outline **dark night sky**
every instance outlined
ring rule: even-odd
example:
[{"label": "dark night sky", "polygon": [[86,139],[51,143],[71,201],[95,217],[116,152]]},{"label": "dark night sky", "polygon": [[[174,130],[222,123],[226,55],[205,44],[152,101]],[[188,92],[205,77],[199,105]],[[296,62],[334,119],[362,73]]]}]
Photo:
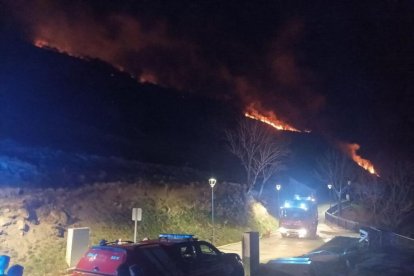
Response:
[{"label": "dark night sky", "polygon": [[50,46],[77,56],[85,56],[100,59],[126,71],[140,79],[212,98],[239,102],[242,106],[254,102],[265,111],[273,110],[278,116],[296,126],[313,130],[342,141],[360,143],[365,154],[373,158],[380,152],[402,154],[412,158],[414,150],[412,143],[414,136],[414,19],[414,1],[381,1],[155,1],[79,1],[20,1],[6,0],[1,4],[4,30],[31,42],[41,40]]}]

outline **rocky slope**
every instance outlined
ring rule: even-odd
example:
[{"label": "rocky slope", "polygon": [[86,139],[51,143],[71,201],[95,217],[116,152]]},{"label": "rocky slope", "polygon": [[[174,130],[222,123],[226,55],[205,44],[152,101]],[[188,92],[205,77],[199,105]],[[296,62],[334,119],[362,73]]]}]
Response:
[{"label": "rocky slope", "polygon": [[[193,233],[204,239],[210,240],[211,227],[210,222],[211,195],[210,187],[205,183],[196,182],[179,185],[175,183],[138,181],[133,183],[122,182],[98,183],[75,188],[42,189],[30,188],[4,188],[0,190],[0,254],[10,255],[14,263],[19,263],[25,266],[26,275],[58,275],[66,269],[64,259],[67,229],[71,227],[91,227],[91,243],[96,243],[101,239],[114,240],[120,238],[128,240],[133,239],[133,223],[131,219],[131,209],[140,206],[143,210],[143,220],[139,225],[138,238],[154,237],[163,232]],[[256,214],[249,208],[239,184],[219,182],[216,191],[216,238],[217,244],[239,240],[241,231],[253,229],[266,233],[276,226],[276,220],[267,213]]]}]

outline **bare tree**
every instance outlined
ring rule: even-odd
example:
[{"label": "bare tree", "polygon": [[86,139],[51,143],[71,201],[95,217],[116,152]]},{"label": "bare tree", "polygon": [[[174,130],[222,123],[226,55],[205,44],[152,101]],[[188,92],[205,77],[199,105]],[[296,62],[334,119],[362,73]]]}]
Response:
[{"label": "bare tree", "polygon": [[385,193],[381,198],[381,207],[376,210],[379,214],[380,225],[391,229],[397,227],[403,220],[405,215],[414,210],[414,201],[412,197],[414,190],[413,182],[414,178],[413,170],[414,168],[413,164],[407,163],[397,162],[390,166],[388,174],[384,174],[381,180]]},{"label": "bare tree", "polygon": [[379,178],[375,175],[369,174],[364,171],[361,171],[358,177],[358,182],[354,187],[354,193],[357,198],[357,202],[366,210],[367,215],[372,222],[377,226],[379,219],[379,211],[378,211],[381,207],[382,201],[385,191],[383,187],[379,181]]},{"label": "bare tree", "polygon": [[355,165],[348,156],[336,149],[328,150],[322,158],[318,160],[318,165],[316,169],[316,175],[323,183],[328,184],[332,184],[332,189],[334,193],[335,197],[337,201],[339,214],[341,213],[341,201],[343,197],[343,193],[349,188],[350,181],[355,178]]},{"label": "bare tree", "polygon": [[390,229],[394,229],[399,226],[404,219],[406,214],[414,211],[414,202],[413,198],[414,188],[414,166],[408,163],[394,162],[395,163],[387,167],[380,178],[372,175],[361,175],[357,186],[356,192],[359,197],[359,202],[364,209],[371,217],[371,222],[376,226],[384,227]]},{"label": "bare tree", "polygon": [[227,139],[230,151],[239,158],[246,172],[247,178],[247,193],[250,194],[260,180],[261,181],[260,194],[263,190],[263,187],[268,180],[272,176],[283,168],[284,160],[290,152],[286,141],[279,138],[276,134],[274,130],[256,121],[248,120],[241,120],[236,131],[226,131]]}]

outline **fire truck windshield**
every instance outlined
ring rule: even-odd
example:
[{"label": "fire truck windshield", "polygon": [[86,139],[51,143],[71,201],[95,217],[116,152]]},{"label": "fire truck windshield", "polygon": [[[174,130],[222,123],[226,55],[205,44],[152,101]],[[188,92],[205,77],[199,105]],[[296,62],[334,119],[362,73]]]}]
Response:
[{"label": "fire truck windshield", "polygon": [[281,212],[282,218],[295,219],[305,219],[306,217],[306,211],[300,208],[286,208],[288,209],[283,209]]}]

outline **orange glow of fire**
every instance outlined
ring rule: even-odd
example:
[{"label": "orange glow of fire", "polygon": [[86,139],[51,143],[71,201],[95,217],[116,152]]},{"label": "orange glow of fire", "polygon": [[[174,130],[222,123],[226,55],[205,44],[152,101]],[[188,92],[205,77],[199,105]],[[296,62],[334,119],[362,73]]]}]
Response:
[{"label": "orange glow of fire", "polygon": [[[56,46],[52,43],[45,39],[40,38],[36,38],[33,42],[34,46],[44,49],[52,50],[62,54],[82,59],[87,59],[89,58],[83,56],[72,53],[72,51],[68,48],[61,48]],[[127,72],[127,70],[122,66],[118,64],[113,64],[111,65],[121,72],[129,74],[131,78],[138,80],[141,83],[145,83],[158,84],[157,77],[153,74],[150,72],[145,71],[138,76],[138,77],[131,74]]]},{"label": "orange glow of fire", "polygon": [[139,82],[143,83],[147,83],[158,84],[157,79],[155,75],[149,72],[143,72],[139,77]]},{"label": "orange glow of fire", "polygon": [[42,39],[35,39],[35,41],[33,42],[36,47],[41,48],[48,47],[48,45],[47,41],[46,41]]},{"label": "orange glow of fire", "polygon": [[361,167],[368,171],[368,172],[377,176],[379,176],[376,171],[372,162],[368,160],[363,158],[359,155],[358,156],[357,152],[360,148],[359,144],[353,143],[355,144],[343,144],[342,146],[346,152],[353,160],[355,162]]},{"label": "orange glow of fire", "polygon": [[267,124],[277,129],[278,130],[286,131],[299,132],[303,132],[278,119],[274,112],[267,112],[266,114],[262,114],[254,108],[252,104],[247,107],[245,112],[245,116],[251,119],[257,120]]},{"label": "orange glow of fire", "polygon": [[34,46],[35,46],[39,48],[47,49],[55,51],[59,53],[66,54],[66,55],[82,59],[86,59],[86,58],[80,55],[73,54],[70,50],[64,48],[60,48],[49,42],[48,40],[40,38],[36,38],[33,42]]}]

